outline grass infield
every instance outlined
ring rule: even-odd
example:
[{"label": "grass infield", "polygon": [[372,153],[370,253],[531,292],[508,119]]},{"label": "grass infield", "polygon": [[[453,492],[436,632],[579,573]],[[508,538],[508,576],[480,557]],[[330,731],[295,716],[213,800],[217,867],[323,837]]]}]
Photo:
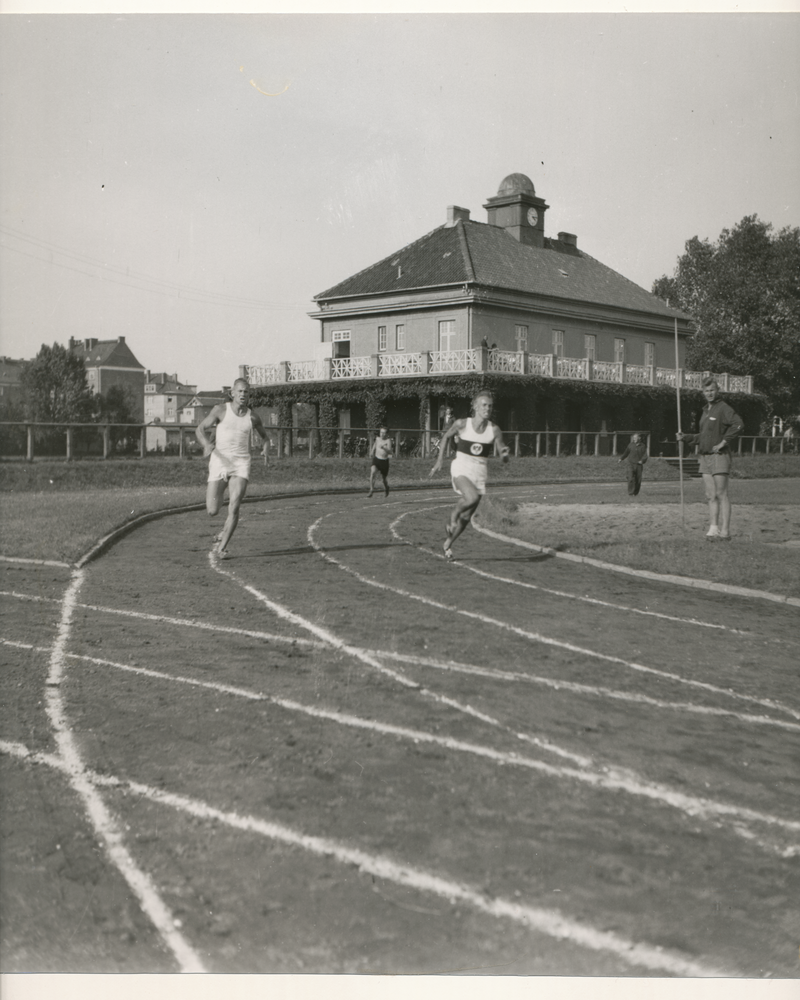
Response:
[{"label": "grass infield", "polygon": [[[207,466],[203,460],[152,459],[67,462],[0,463],[0,504],[2,511],[0,553],[9,556],[75,561],[103,536],[143,514],[204,501]],[[565,533],[543,535],[514,505],[488,496],[480,511],[485,525],[545,546],[555,546],[613,563],[761,589],[788,596],[800,597],[800,550],[785,546],[773,546],[742,536],[731,546],[707,546],[699,545],[694,533],[673,538],[659,530],[658,537],[632,536],[626,525],[603,531],[597,539],[576,538],[567,525]],[[304,490],[367,489],[369,464],[365,459],[293,459],[273,461],[267,468],[254,458],[248,497],[258,497]],[[506,465],[492,462],[492,483],[623,482],[624,474],[615,458],[587,457],[516,459]],[[745,456],[735,460],[732,479],[748,480],[749,503],[768,507],[792,502],[795,492],[781,490],[779,501],[769,483],[759,492],[758,479],[800,478],[800,456]],[[430,481],[431,460],[409,459],[392,462],[389,482],[396,487],[449,482],[445,473]],[[657,459],[651,459],[646,466],[645,483],[678,482],[678,470]]]}]

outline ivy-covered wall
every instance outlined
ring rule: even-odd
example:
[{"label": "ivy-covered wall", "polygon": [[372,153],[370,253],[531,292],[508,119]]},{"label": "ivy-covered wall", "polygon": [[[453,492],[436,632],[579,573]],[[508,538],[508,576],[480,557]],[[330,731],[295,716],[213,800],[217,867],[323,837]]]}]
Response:
[{"label": "ivy-covered wall", "polygon": [[[440,408],[448,404],[457,418],[468,411],[470,399],[480,390],[489,389],[495,394],[497,419],[503,429],[523,431],[565,431],[577,428],[566,425],[579,422],[581,431],[599,431],[604,420],[608,431],[648,431],[658,439],[673,438],[677,423],[675,391],[668,387],[558,381],[539,376],[505,375],[485,372],[436,377],[280,384],[252,389],[252,406],[278,406],[280,425],[287,426],[292,403],[311,403],[317,408],[323,454],[333,453],[339,409],[346,408],[365,414],[367,428],[374,429],[384,422],[395,428],[417,429],[404,422],[416,411],[417,428],[425,428],[428,413],[431,427],[436,428]],[[758,395],[728,393],[722,395],[744,420],[746,434],[756,434],[768,411],[765,398]],[[705,401],[700,390],[681,390],[681,425],[686,432],[694,429]]]}]

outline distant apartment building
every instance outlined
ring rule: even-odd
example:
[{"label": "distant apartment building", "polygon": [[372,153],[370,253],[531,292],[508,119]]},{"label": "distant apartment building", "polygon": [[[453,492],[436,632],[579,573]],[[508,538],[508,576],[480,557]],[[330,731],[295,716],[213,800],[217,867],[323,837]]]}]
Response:
[{"label": "distant apartment building", "polygon": [[6,404],[21,403],[22,397],[22,392],[20,383],[21,371],[24,360],[17,360],[2,356],[0,360],[0,404]]},{"label": "distant apartment building", "polygon": [[[147,371],[144,386],[144,422],[148,425],[146,433],[146,445],[148,450],[165,450],[167,446],[178,441],[178,427],[181,423],[179,415],[182,409],[197,393],[197,386],[183,383],[178,379],[177,373],[171,374],[162,372],[156,373]],[[173,431],[169,431],[169,425],[177,425]]]},{"label": "distant apartment building", "polygon": [[224,387],[220,390],[216,390],[200,392],[195,395],[180,409],[179,422],[185,425],[197,425],[208,415],[215,406],[231,399],[230,387]]},{"label": "distant apartment building", "polygon": [[124,337],[120,336],[114,340],[101,340],[94,338],[79,340],[70,337],[69,350],[76,356],[82,358],[86,369],[87,383],[94,394],[104,394],[113,386],[120,386],[127,390],[131,412],[135,421],[142,421],[144,417],[143,392],[146,377],[145,368],[138,361],[126,343]]}]

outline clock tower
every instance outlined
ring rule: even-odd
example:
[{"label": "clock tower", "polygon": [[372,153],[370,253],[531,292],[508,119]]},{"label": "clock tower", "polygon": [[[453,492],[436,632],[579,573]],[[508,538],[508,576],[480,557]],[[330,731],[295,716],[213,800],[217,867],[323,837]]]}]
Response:
[{"label": "clock tower", "polygon": [[548,206],[543,199],[536,196],[533,183],[525,174],[515,173],[507,176],[501,183],[496,196],[488,199],[484,207],[487,211],[489,224],[504,229],[521,243],[532,246],[542,247],[544,243],[544,216]]}]

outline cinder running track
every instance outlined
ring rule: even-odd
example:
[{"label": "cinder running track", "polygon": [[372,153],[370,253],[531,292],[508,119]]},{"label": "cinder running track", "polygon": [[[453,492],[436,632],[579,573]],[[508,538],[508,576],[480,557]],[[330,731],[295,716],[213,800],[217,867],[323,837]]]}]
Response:
[{"label": "cinder running track", "polygon": [[[2,962],[5,971],[461,973],[569,976],[797,976],[800,935],[798,612],[793,608],[624,576],[529,553],[469,529],[456,544],[457,563],[447,564],[440,548],[452,492],[393,492],[388,499],[344,496],[270,500],[246,505],[227,562],[209,555],[218,523],[195,511],[144,524],[84,568],[3,561],[3,779]],[[536,491],[518,485],[492,491],[522,499]]]}]

